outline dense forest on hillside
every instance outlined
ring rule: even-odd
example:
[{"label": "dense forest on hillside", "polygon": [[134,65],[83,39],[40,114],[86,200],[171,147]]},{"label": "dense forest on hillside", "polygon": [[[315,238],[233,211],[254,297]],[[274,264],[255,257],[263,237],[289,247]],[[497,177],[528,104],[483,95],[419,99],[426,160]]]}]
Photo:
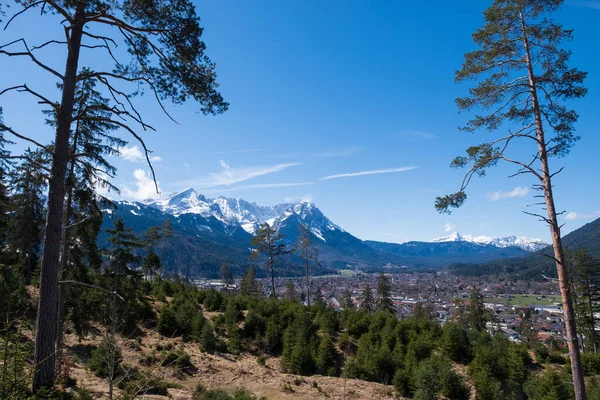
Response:
[{"label": "dense forest on hillside", "polygon": [[[361,306],[357,309],[348,292],[341,297],[342,311],[329,307],[317,289],[310,308],[300,302],[300,296],[290,284],[282,299],[265,298],[262,286],[251,269],[244,275],[238,291],[199,290],[184,278],[163,279],[148,270],[135,271],[126,268],[115,274],[113,269],[88,273],[89,286],[81,288],[67,306],[66,343],[58,387],[49,392],[38,393],[37,398],[87,399],[110,388],[115,398],[131,399],[144,394],[166,395],[171,390],[186,388],[192,399],[252,399],[252,393],[204,387],[196,354],[228,355],[235,358],[250,356],[256,358],[256,368],[273,368],[299,376],[327,376],[370,381],[386,385],[400,397],[418,399],[434,399],[441,395],[451,399],[470,399],[473,392],[479,400],[515,398],[543,400],[566,400],[572,397],[566,348],[559,341],[544,345],[534,338],[521,344],[512,342],[502,335],[491,336],[485,329],[486,321],[493,321],[493,314],[484,308],[481,294],[474,288],[468,303],[459,304],[451,323],[440,326],[427,303],[418,304],[411,318],[400,320],[392,309],[387,276],[380,274],[376,291],[366,288],[360,296]],[[30,394],[30,362],[27,355],[31,348],[32,308],[35,304],[36,291],[25,285],[22,278],[5,270],[1,284],[3,306],[3,346],[3,378],[0,390],[4,398],[28,398]],[[593,378],[600,373],[600,355],[585,353],[583,359],[586,372],[590,377],[588,391],[589,399],[600,399],[600,382]],[[78,382],[72,371],[79,368],[88,371],[78,377],[94,374],[99,380],[93,390]],[[282,393],[293,393],[295,384],[302,385],[302,377],[281,388]],[[125,245],[114,256],[127,258],[131,254]],[[117,224],[113,230],[125,237],[128,229]],[[118,288],[111,297],[109,288]],[[314,392],[322,394],[322,389],[317,386]]]}]

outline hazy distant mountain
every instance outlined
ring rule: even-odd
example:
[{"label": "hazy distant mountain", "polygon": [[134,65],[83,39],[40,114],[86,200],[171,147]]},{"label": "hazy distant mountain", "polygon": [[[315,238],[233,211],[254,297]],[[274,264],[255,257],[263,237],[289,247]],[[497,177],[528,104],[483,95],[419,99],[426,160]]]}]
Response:
[{"label": "hazy distant mountain", "polygon": [[[503,258],[485,263],[457,263],[448,267],[453,271],[460,274],[469,275],[481,275],[494,274],[499,272],[506,273],[526,279],[543,279],[543,276],[556,277],[556,269],[554,261],[545,255],[552,255],[553,251],[552,246],[547,246],[539,252],[516,258]],[[563,245],[567,251],[573,251],[582,248],[593,256],[600,258],[600,218],[568,234],[563,237]]]},{"label": "hazy distant mountain", "polygon": [[[117,214],[122,215],[135,232],[141,233],[153,225],[161,225],[167,217],[171,219],[177,235],[164,252],[166,269],[192,276],[215,276],[222,261],[228,261],[234,270],[243,271],[249,266],[250,242],[252,235],[262,223],[267,223],[285,235],[285,241],[290,248],[296,246],[300,226],[305,224],[309,228],[323,268],[381,268],[389,264],[397,266],[434,267],[460,262],[480,263],[499,258],[520,256],[528,253],[518,246],[529,248],[534,241],[521,238],[489,238],[488,242],[474,240],[468,236],[463,237],[457,234],[452,238],[438,239],[434,242],[410,242],[402,244],[386,243],[360,240],[334,223],[312,202],[285,203],[273,206],[264,206],[243,200],[223,197],[208,198],[191,188],[157,200],[150,200],[142,202],[118,202],[118,211],[106,210],[105,227],[110,223],[110,218]],[[278,269],[281,274],[301,273],[302,267],[297,256],[290,255],[281,260],[281,265]]]},{"label": "hazy distant mountain", "polygon": [[437,243],[442,242],[458,242],[462,241],[467,242],[486,245],[491,245],[502,248],[511,247],[519,247],[524,250],[531,252],[536,252],[548,246],[548,243],[543,242],[541,239],[529,238],[521,236],[492,237],[486,236],[460,235],[457,231],[447,236],[432,239],[431,242]]},{"label": "hazy distant mountain", "polygon": [[516,246],[499,247],[491,244],[480,244],[462,240],[454,241],[422,242],[413,241],[400,244],[369,241],[365,243],[382,254],[393,254],[403,258],[411,265],[420,266],[444,266],[454,263],[478,263],[485,262],[501,258],[516,257],[523,256],[530,253]]}]

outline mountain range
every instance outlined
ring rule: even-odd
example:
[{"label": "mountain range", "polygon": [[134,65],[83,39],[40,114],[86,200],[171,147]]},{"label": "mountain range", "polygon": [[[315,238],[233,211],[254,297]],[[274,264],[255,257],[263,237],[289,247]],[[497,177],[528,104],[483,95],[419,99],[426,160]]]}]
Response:
[{"label": "mountain range", "polygon": [[544,242],[540,239],[536,239],[513,235],[504,237],[492,236],[494,237],[485,236],[461,235],[457,232],[455,232],[450,235],[433,239],[430,241],[435,243],[448,242],[458,242],[462,241],[484,245],[491,245],[502,248],[511,247],[515,246],[527,251],[536,252],[547,247],[549,244]]},{"label": "mountain range", "polygon": [[[250,264],[250,240],[261,224],[266,223],[284,235],[284,241],[288,247],[293,247],[297,242],[300,225],[308,227],[319,256],[320,266],[315,266],[315,273],[326,273],[333,269],[364,269],[390,267],[440,267],[455,263],[482,263],[501,258],[522,257],[543,246],[540,240],[513,236],[502,238],[453,234],[427,242],[386,243],[374,241],[364,241],[347,232],[333,222],[312,202],[285,203],[273,206],[264,206],[243,200],[223,197],[208,198],[191,188],[156,200],[137,202],[117,202],[117,209],[105,209],[105,227],[109,226],[113,217],[120,214],[136,233],[141,234],[152,225],[160,225],[169,217],[174,228],[175,237],[161,249],[166,271],[177,272],[188,276],[215,277],[222,261],[227,261],[234,271],[241,274]],[[280,260],[279,275],[295,275],[302,272],[301,261],[296,255],[290,255]],[[262,265],[261,259],[253,262]]]},{"label": "mountain range", "polygon": [[[544,276],[556,278],[557,274],[555,263],[553,259],[547,256],[553,255],[553,246],[548,246],[535,253],[530,253],[523,257],[516,257],[504,258],[482,263],[471,263],[460,262],[449,265],[448,269],[454,273],[462,275],[472,275],[476,276],[503,273],[524,279],[544,280]],[[567,253],[580,249],[585,249],[588,254],[596,258],[600,258],[600,218],[599,218],[563,236],[562,241],[564,247]]]}]

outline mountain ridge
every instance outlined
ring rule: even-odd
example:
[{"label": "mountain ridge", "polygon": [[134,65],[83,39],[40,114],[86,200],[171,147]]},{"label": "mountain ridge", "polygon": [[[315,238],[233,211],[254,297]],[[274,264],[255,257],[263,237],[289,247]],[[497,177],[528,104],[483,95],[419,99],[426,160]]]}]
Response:
[{"label": "mountain ridge", "polygon": [[513,235],[501,237],[497,236],[492,237],[483,235],[476,236],[472,235],[461,235],[457,232],[453,232],[451,235],[435,238],[430,241],[431,243],[450,242],[457,242],[462,241],[486,245],[493,245],[502,248],[514,246],[519,247],[524,250],[532,252],[536,252],[547,247],[549,244],[544,242],[540,239]]},{"label": "mountain ridge", "polygon": [[[502,258],[523,256],[529,253],[518,247],[473,243],[465,240],[452,242],[409,242],[401,244],[361,240],[343,229],[332,221],[312,202],[283,203],[272,206],[265,206],[237,198],[217,197],[212,199],[198,193],[192,187],[160,199],[137,202],[120,201],[116,211],[105,210],[105,227],[109,226],[111,217],[122,215],[127,225],[132,226],[135,232],[141,234],[152,225],[161,225],[165,219],[170,218],[177,233],[175,240],[178,245],[166,251],[165,270],[194,276],[215,277],[222,261],[227,261],[237,273],[250,267],[250,240],[261,224],[267,223],[284,235],[284,241],[289,248],[297,247],[299,227],[303,225],[309,228],[313,244],[317,248],[321,267],[314,266],[316,270],[327,271],[331,269],[370,269],[390,266],[398,268],[413,267],[443,267],[453,263],[467,262],[480,263]],[[303,270],[298,254],[282,257],[279,271],[283,274],[298,274]]]}]

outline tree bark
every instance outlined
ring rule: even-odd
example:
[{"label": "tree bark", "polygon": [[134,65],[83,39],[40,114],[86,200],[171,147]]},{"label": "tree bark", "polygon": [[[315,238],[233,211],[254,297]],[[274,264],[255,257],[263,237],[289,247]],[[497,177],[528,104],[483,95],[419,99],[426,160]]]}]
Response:
[{"label": "tree bark", "polygon": [[271,276],[272,286],[272,299],[276,299],[275,285],[274,280],[274,256],[273,245],[271,235],[272,234],[268,233],[269,256],[269,260]]},{"label": "tree bark", "polygon": [[309,263],[308,252],[308,248],[305,249],[306,253],[305,265],[306,271],[306,283],[307,289],[306,287],[307,297],[307,306],[310,307],[310,291],[309,272]]},{"label": "tree bark", "polygon": [[[64,220],[63,239],[61,247],[59,278],[65,279],[64,275],[68,265],[70,253],[69,252],[69,228],[67,227],[70,223],[74,185],[74,179],[75,159],[70,160],[69,172],[66,178],[66,184],[67,196],[64,214]],[[62,360],[62,351],[64,328],[64,323],[66,315],[66,288],[64,283],[59,285],[58,316],[57,314],[58,322],[56,344],[57,371],[60,375]],[[73,150],[71,156],[76,151],[79,133],[79,129],[77,128],[74,135],[73,142]]]},{"label": "tree bark", "polygon": [[56,357],[55,348],[58,324],[57,320],[59,289],[58,285],[65,190],[65,179],[69,153],[69,140],[73,109],[79,55],[83,30],[84,4],[82,1],[77,9],[69,40],[69,50],[65,70],[60,111],[58,115],[54,149],[49,186],[47,214],[43,247],[44,248],[41,265],[40,284],[40,293],[37,317],[35,341],[34,362],[35,368],[33,384],[34,393],[42,387],[52,387],[55,380],[55,361]]},{"label": "tree bark", "polygon": [[537,91],[536,82],[531,59],[531,54],[524,17],[521,12],[520,16],[529,82],[531,90],[532,103],[535,121],[542,180],[541,185],[544,192],[544,197],[547,214],[547,219],[550,229],[559,284],[563,305],[563,309],[568,347],[571,363],[573,385],[576,400],[586,400],[585,384],[580,352],[576,329],[575,315],[572,300],[572,289],[569,283],[566,261],[554,200],[543,124]]}]

